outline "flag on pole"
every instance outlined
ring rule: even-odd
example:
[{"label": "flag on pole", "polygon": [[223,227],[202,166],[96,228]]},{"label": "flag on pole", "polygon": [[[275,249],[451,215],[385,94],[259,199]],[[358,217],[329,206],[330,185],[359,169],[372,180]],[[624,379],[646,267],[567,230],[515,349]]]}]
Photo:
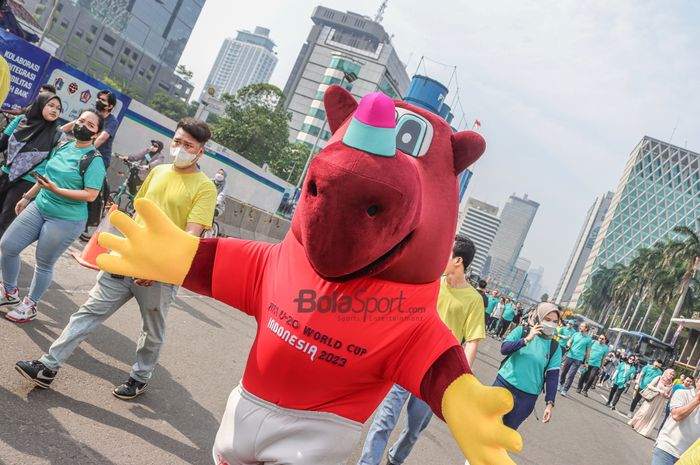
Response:
[{"label": "flag on pole", "polygon": [[478,119],[474,121],[472,129],[480,129],[481,125],[481,123]]}]

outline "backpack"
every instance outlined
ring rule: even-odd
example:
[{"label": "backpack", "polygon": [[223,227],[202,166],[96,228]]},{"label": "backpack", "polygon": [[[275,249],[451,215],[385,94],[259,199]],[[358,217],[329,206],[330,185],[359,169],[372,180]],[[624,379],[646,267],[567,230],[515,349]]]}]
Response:
[{"label": "backpack", "polygon": [[[554,339],[550,339],[550,349],[548,361],[552,359],[557,350],[559,346],[558,342]],[[503,367],[507,361],[516,351],[514,351],[503,358],[500,364],[499,369]],[[529,325],[524,325],[522,338],[526,338],[531,328]],[[543,379],[542,392],[544,392],[546,381],[546,376],[547,366],[545,366],[545,371],[543,375]]]},{"label": "backpack", "polygon": [[[101,220],[104,208],[109,191],[106,178],[106,175],[103,184],[103,186],[94,201],[87,202],[88,212],[87,226],[98,226]],[[84,182],[84,176],[90,165],[96,157],[102,157],[98,150],[94,149],[83,155],[79,163],[78,170],[80,175],[83,180],[83,188],[85,187]],[[63,141],[56,145],[56,151],[71,142],[72,141]]]}]

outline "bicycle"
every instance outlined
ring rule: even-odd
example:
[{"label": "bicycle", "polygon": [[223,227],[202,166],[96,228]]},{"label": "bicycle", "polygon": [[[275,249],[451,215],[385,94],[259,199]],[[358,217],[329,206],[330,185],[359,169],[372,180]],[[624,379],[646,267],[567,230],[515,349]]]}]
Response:
[{"label": "bicycle", "polygon": [[[134,162],[122,159],[128,169],[128,174],[116,190],[110,192],[108,205],[105,205],[105,209],[109,209],[112,204],[115,204],[119,210],[131,216],[136,212],[133,204],[134,196],[131,194],[130,185],[135,185],[140,183],[139,174],[141,170],[141,166],[139,162]],[[118,174],[123,177],[127,173],[119,171]]]},{"label": "bicycle", "polygon": [[205,230],[201,233],[200,237],[205,238],[214,238],[219,237],[221,233],[219,225],[216,219],[223,213],[223,209],[217,206],[215,209],[215,212],[211,228]]}]

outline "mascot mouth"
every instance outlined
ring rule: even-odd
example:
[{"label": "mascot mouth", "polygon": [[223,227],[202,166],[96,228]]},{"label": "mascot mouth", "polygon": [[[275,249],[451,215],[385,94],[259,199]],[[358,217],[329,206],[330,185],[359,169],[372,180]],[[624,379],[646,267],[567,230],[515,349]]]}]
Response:
[{"label": "mascot mouth", "polygon": [[331,282],[343,282],[362,277],[375,275],[383,270],[386,266],[390,264],[390,259],[398,255],[405,247],[409,242],[412,237],[414,231],[411,232],[384,254],[369,264],[357,270],[345,275],[334,277],[330,277],[324,276],[324,279]]}]

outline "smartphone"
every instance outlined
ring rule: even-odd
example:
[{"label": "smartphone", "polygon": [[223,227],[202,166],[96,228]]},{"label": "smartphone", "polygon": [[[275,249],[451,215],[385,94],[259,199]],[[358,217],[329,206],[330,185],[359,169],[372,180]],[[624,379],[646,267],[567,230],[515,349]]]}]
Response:
[{"label": "smartphone", "polygon": [[30,176],[36,178],[34,179],[40,180],[45,183],[48,182],[48,179],[42,175],[35,171],[31,171],[29,174]]}]

